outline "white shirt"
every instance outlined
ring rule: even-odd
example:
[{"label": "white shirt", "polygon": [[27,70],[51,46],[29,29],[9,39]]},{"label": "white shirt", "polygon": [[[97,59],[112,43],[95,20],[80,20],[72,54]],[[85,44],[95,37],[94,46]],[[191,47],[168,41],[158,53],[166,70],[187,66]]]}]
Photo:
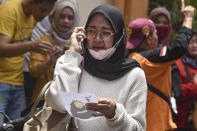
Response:
[{"label": "white shirt", "polygon": [[[112,119],[108,119],[103,116],[99,117],[96,119],[88,121],[78,121],[79,130],[82,131],[145,131],[146,127],[146,122],[145,118],[147,90],[147,84],[145,79],[145,75],[142,69],[138,67],[136,67],[120,78],[112,81],[105,80],[101,78],[95,77],[91,75],[85,70],[83,72],[79,93],[94,93],[98,97],[113,99],[116,103],[116,114]],[[65,109],[60,101],[59,94],[58,96],[58,91],[78,92],[78,83],[81,71],[80,64],[82,62],[83,58],[79,53],[72,51],[67,50],[65,54],[58,59],[55,70],[54,81],[46,92],[45,97],[47,105],[60,112],[65,112]]]}]

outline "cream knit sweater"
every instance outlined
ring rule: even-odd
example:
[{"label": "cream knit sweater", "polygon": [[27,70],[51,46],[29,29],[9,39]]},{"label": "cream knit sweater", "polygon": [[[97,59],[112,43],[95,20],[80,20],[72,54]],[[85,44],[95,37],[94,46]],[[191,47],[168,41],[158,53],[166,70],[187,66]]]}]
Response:
[{"label": "cream knit sweater", "polygon": [[[111,81],[106,80],[90,75],[87,71],[83,71],[79,93],[94,93],[98,97],[113,99],[116,103],[116,113],[113,119],[108,119],[102,116],[96,119],[88,121],[78,121],[79,129],[81,131],[145,131],[146,127],[146,122],[145,118],[147,90],[147,86],[145,78],[145,74],[141,68],[137,67],[130,71],[121,78]],[[84,58],[78,53],[73,51],[66,51],[64,55],[59,58],[56,65],[54,77],[54,81],[46,92],[45,97],[47,105],[60,112],[65,112],[65,109],[62,104],[59,96],[58,91],[78,92],[78,83],[81,71],[80,64]]]}]

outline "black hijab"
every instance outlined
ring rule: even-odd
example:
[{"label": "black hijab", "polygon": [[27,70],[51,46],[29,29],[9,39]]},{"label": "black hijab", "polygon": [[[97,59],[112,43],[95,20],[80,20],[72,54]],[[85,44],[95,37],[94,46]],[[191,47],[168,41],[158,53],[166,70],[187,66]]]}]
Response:
[{"label": "black hijab", "polygon": [[84,40],[84,49],[85,51],[83,55],[84,55],[84,67],[87,72],[94,76],[105,79],[106,80],[113,80],[117,79],[121,77],[125,74],[132,69],[136,67],[139,67],[139,65],[135,60],[131,59],[129,60],[125,59],[126,40],[126,33],[123,16],[119,9],[111,5],[101,5],[93,9],[88,18],[85,28],[87,28],[89,23],[91,19],[94,15],[99,13],[103,15],[111,24],[113,28],[115,33],[114,37],[114,41],[113,46],[120,39],[123,34],[123,37],[120,42],[116,49],[115,53],[107,60],[105,61],[94,59],[89,53],[87,47],[87,40]]},{"label": "black hijab", "polygon": [[[197,57],[194,57],[190,55],[188,49],[185,54],[182,58],[184,64],[188,65],[196,69],[197,69]],[[196,30],[192,30],[193,34],[194,35],[192,36],[197,35],[197,31]]]}]

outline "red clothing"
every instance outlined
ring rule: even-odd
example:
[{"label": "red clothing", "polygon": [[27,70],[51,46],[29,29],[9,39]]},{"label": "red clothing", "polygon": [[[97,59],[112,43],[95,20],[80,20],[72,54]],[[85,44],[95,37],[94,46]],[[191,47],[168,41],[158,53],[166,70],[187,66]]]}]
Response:
[{"label": "red clothing", "polygon": [[192,67],[188,65],[188,70],[191,76],[190,81],[189,83],[186,82],[186,78],[187,76],[186,72],[184,68],[184,64],[182,60],[183,59],[179,59],[176,63],[180,73],[181,77],[182,92],[181,96],[177,102],[177,106],[178,114],[175,120],[176,124],[177,124],[178,128],[185,128],[187,123],[186,122],[188,121],[186,121],[190,111],[191,111],[192,99],[192,98],[197,97],[197,83],[195,83],[193,79],[195,74],[197,74],[197,69]]}]

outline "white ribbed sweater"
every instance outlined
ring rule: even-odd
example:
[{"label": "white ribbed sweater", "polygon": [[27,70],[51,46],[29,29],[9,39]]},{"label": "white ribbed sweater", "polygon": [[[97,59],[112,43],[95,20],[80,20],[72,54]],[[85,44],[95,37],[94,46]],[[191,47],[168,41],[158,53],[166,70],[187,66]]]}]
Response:
[{"label": "white ribbed sweater", "polygon": [[[94,93],[98,97],[108,98],[113,99],[116,103],[116,113],[113,119],[107,119],[103,116],[93,120],[87,121],[78,121],[79,129],[81,131],[145,131],[146,127],[145,114],[146,108],[147,86],[143,70],[137,67],[130,71],[121,78],[111,81],[106,80],[90,75],[85,69],[83,72],[79,93]],[[65,110],[59,96],[58,91],[78,92],[78,83],[81,71],[80,66],[81,61],[82,63],[83,57],[79,53],[72,51],[66,51],[64,55],[58,59],[55,70],[54,79],[55,80],[47,91],[45,97],[47,105],[60,112],[65,112]]]}]

